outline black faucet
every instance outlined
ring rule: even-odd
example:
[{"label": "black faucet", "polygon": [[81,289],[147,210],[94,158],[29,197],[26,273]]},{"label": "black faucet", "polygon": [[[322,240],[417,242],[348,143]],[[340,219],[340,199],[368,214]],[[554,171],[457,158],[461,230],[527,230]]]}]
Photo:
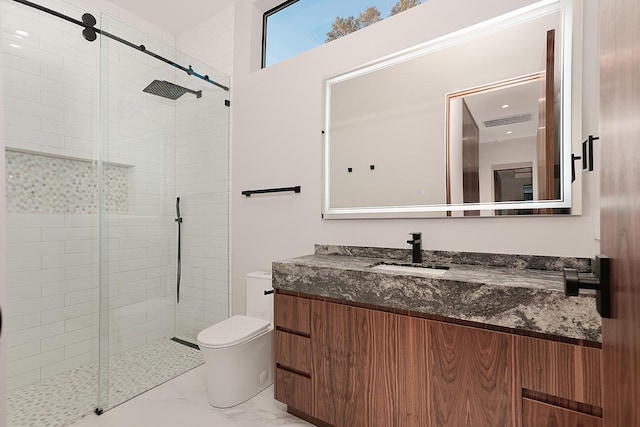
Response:
[{"label": "black faucet", "polygon": [[412,240],[408,240],[407,243],[412,245],[412,263],[422,263],[422,247],[421,232],[415,232],[411,233]]}]

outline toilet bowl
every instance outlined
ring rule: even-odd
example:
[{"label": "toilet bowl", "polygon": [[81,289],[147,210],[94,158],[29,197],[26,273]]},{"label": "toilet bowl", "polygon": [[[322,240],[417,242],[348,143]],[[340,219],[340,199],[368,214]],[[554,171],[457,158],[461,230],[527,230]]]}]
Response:
[{"label": "toilet bowl", "polygon": [[246,297],[247,307],[247,315],[235,315],[200,332],[197,337],[198,344],[204,356],[205,362],[205,379],[209,403],[214,407],[225,408],[237,405],[251,398],[273,383],[272,350],[272,341],[273,295],[265,295],[264,290],[271,290],[271,272],[254,272],[246,275],[247,287]]}]

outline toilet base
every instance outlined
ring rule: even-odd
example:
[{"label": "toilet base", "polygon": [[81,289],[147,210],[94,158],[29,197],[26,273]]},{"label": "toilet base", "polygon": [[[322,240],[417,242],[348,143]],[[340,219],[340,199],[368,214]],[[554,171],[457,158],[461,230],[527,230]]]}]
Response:
[{"label": "toilet base", "polygon": [[263,334],[253,338],[246,342],[230,347],[213,349],[200,346],[205,359],[205,379],[209,404],[218,408],[226,408],[235,406],[248,400],[253,397],[273,383],[272,348],[273,329],[270,329]]}]

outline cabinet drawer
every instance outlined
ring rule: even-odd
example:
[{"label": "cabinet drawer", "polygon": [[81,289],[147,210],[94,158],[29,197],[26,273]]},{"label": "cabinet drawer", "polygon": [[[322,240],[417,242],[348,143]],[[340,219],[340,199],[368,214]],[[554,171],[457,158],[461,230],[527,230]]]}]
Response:
[{"label": "cabinet drawer", "polygon": [[287,371],[276,367],[275,388],[275,399],[307,414],[313,414],[312,384],[310,378]]},{"label": "cabinet drawer", "polygon": [[560,426],[565,427],[602,427],[602,419],[597,417],[554,406],[548,404],[524,398],[523,401],[523,427],[556,427]]},{"label": "cabinet drawer", "polygon": [[308,335],[310,334],[310,312],[311,300],[304,298],[280,294],[276,293],[274,304],[274,318],[276,329],[282,329]]},{"label": "cabinet drawer", "polygon": [[286,368],[310,375],[311,371],[310,339],[309,338],[281,331],[276,331],[276,362],[278,366]]},{"label": "cabinet drawer", "polygon": [[522,388],[591,405],[601,407],[601,349],[524,337],[522,341]]}]

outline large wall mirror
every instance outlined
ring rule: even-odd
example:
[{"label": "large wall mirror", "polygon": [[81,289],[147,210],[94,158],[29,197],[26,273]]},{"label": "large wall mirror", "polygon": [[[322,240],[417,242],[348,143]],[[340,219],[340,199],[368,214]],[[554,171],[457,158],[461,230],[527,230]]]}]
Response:
[{"label": "large wall mirror", "polygon": [[571,111],[572,1],[559,1],[536,4],[429,42],[403,53],[326,80],[324,195],[324,218],[493,216],[504,215],[563,214],[572,213],[571,153],[572,131],[579,119]]}]

